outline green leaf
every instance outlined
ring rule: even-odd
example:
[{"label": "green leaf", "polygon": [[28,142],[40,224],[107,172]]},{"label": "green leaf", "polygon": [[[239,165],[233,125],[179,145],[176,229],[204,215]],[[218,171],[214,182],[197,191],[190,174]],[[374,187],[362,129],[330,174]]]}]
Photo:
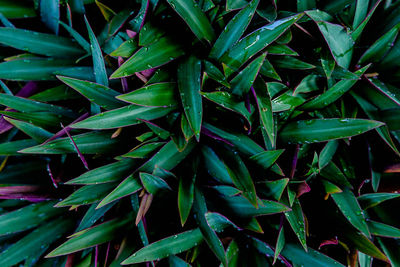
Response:
[{"label": "green leaf", "polygon": [[318,78],[318,76],[313,74],[306,76],[297,86],[294,91],[294,95],[301,93],[307,93],[315,91],[319,89],[317,82]]},{"label": "green leaf", "polygon": [[230,11],[243,8],[244,7],[248,4],[247,3],[245,0],[227,0],[226,3],[226,10],[229,11]]},{"label": "green leaf", "polygon": [[228,172],[227,166],[225,164],[211,148],[207,146],[202,146],[201,151],[202,151],[204,164],[207,171],[212,177],[221,183],[226,184],[232,184],[232,181]]},{"label": "green leaf", "polygon": [[258,109],[260,116],[260,120],[268,137],[270,143],[272,148],[274,148],[276,139],[275,132],[275,127],[273,115],[271,99],[267,89],[266,84],[262,79],[257,79],[254,84],[252,91],[256,99]]},{"label": "green leaf", "polygon": [[82,219],[79,225],[75,231],[76,232],[78,232],[82,230],[90,227],[95,223],[101,218],[103,217],[106,212],[114,206],[114,204],[108,205],[100,209],[96,209],[97,203],[95,203],[91,205],[90,206],[85,214]]},{"label": "green leaf", "polygon": [[383,254],[377,246],[363,234],[359,232],[355,231],[352,231],[343,229],[343,238],[346,243],[350,243],[350,245],[354,246],[356,249],[366,254],[378,259],[385,261],[387,261],[387,257]]},{"label": "green leaf", "polygon": [[191,267],[191,265],[185,261],[180,258],[176,256],[172,255],[173,256],[169,256],[168,259],[169,266],[174,267]]},{"label": "green leaf", "polygon": [[[84,154],[90,154],[103,153],[115,150],[115,146],[118,142],[118,139],[111,139],[111,134],[108,132],[90,132],[86,133],[72,136],[81,153]],[[71,140],[67,137],[51,141],[43,145],[35,146],[26,148],[20,151],[21,153],[32,154],[55,154],[76,153],[75,147],[73,145]]]},{"label": "green leaf", "polygon": [[116,57],[128,57],[132,56],[135,51],[136,51],[138,47],[135,40],[133,39],[129,39],[121,44],[118,48],[113,51],[110,55]]},{"label": "green leaf", "polygon": [[201,74],[201,61],[193,56],[191,56],[178,66],[178,86],[184,111],[189,124],[193,131],[197,140],[199,140],[202,120],[202,115],[203,110],[202,105],[202,99],[200,94],[201,84],[200,78]]},{"label": "green leaf", "polygon": [[17,2],[10,0],[1,0],[0,3],[0,13],[2,13],[5,17],[10,19],[19,18],[35,17],[36,15],[35,11],[32,5],[26,5],[26,3],[22,2]]},{"label": "green leaf", "polygon": [[368,14],[365,18],[356,29],[355,28],[351,34],[352,39],[356,42],[359,38],[360,37],[362,32],[367,24],[374,13],[379,4],[383,1],[382,0],[378,0],[371,9]]},{"label": "green leaf", "polygon": [[125,179],[112,191],[107,195],[103,196],[103,200],[97,205],[96,209],[99,209],[112,202],[123,197],[130,195],[136,192],[141,189],[142,189],[142,185],[140,184],[139,179],[130,175]]},{"label": "green leaf", "polygon": [[319,29],[324,37],[337,64],[343,68],[348,69],[352,58],[354,42],[352,38],[342,26],[324,21],[321,21],[319,17],[312,15],[315,13],[306,11],[305,13],[313,19],[316,23]]},{"label": "green leaf", "polygon": [[182,56],[184,53],[180,46],[171,40],[167,38],[162,38],[157,41],[153,43],[148,46],[144,47],[139,50],[123,64],[111,75],[110,79],[125,77],[133,75],[135,72],[139,72],[145,70],[158,67],[167,63],[168,63],[178,57]]},{"label": "green leaf", "polygon": [[222,263],[225,267],[227,265],[227,261],[225,253],[224,248],[220,240],[214,231],[209,226],[207,221],[205,215],[208,210],[207,209],[205,200],[204,196],[201,191],[197,188],[195,188],[194,196],[193,211],[195,215],[195,218],[198,225],[205,241],[213,252]]},{"label": "green leaf", "polygon": [[229,88],[230,88],[230,86],[226,79],[226,78],[222,72],[214,65],[210,62],[205,60],[204,63],[204,70],[207,75],[212,79]]},{"label": "green leaf", "polygon": [[140,174],[139,172],[140,179],[144,188],[146,189],[146,191],[153,195],[156,195],[159,190],[171,189],[165,181],[161,178],[147,173],[141,172]]},{"label": "green leaf", "polygon": [[321,54],[321,64],[325,74],[328,79],[330,79],[333,72],[334,72],[336,63],[334,59],[332,58],[331,54],[327,50],[323,50]]},{"label": "green leaf", "polygon": [[358,201],[359,201],[364,210],[369,208],[374,207],[385,201],[399,197],[400,197],[400,194],[396,193],[371,193],[369,194],[364,194],[358,197]]},{"label": "green leaf", "polygon": [[[165,145],[150,159],[137,170],[143,172],[151,173],[157,167],[168,171],[172,169],[182,161],[191,152],[194,147],[195,143],[190,141],[183,151],[178,151],[172,140]],[[141,184],[136,180],[139,180],[131,175],[120,183],[113,191],[102,200],[97,208],[99,208],[115,200],[131,194],[141,189]]]},{"label": "green leaf", "polygon": [[177,12],[190,28],[195,35],[201,40],[205,40],[211,43],[215,38],[215,34],[207,17],[203,12],[199,6],[192,0],[167,0],[171,7]]},{"label": "green leaf", "polygon": [[40,248],[44,248],[46,249],[61,236],[72,228],[74,222],[70,219],[64,218],[59,218],[45,224],[34,230],[30,233],[6,249],[1,252],[0,257],[0,262],[1,266],[13,266],[18,263],[26,259],[31,256],[41,256],[42,250],[41,252]]},{"label": "green leaf", "polygon": [[80,95],[76,93],[76,92],[64,85],[58,85],[60,86],[53,87],[33,95],[28,98],[31,99],[38,101],[47,102],[66,100],[75,99],[80,98]]},{"label": "green leaf", "polygon": [[279,136],[284,143],[311,143],[327,141],[337,139],[345,138],[357,135],[383,125],[383,123],[377,121],[360,119],[316,119],[314,120],[306,120],[289,123],[282,129]]},{"label": "green leaf", "polygon": [[333,161],[330,161],[324,168],[320,170],[320,173],[323,177],[337,185],[348,187],[352,188],[351,184],[348,182],[347,178],[343,173],[337,166]]},{"label": "green leaf", "polygon": [[56,79],[54,73],[65,70],[72,67],[71,61],[67,60],[58,60],[50,58],[49,59],[43,58],[35,58],[33,59],[15,60],[7,62],[0,63],[0,79],[12,80],[19,81],[27,81],[54,80]]},{"label": "green leaf", "polygon": [[55,129],[55,125],[59,125],[60,122],[63,121],[59,116],[59,115],[53,113],[43,112],[26,113],[20,112],[4,111],[0,111],[0,114],[2,114],[8,117],[19,120],[31,123],[31,124],[44,128],[50,128]]},{"label": "green leaf", "polygon": [[275,263],[283,248],[284,248],[285,242],[284,229],[282,226],[279,231],[277,239],[275,248],[274,259],[273,263]]},{"label": "green leaf", "polygon": [[181,177],[179,181],[178,198],[178,207],[182,226],[184,225],[187,220],[188,217],[193,204],[194,198],[194,190],[196,175],[195,173],[190,177]]},{"label": "green leaf", "polygon": [[143,25],[146,14],[146,12],[148,8],[149,1],[147,0],[141,0],[141,7],[134,19],[132,19],[129,23],[131,27],[132,27],[134,31],[138,32],[142,26]]},{"label": "green leaf", "polygon": [[247,27],[252,19],[259,2],[259,0],[253,0],[243,9],[227,24],[222,32],[214,44],[211,50],[210,55],[211,58],[218,59],[233,45],[238,41],[245,31]]},{"label": "green leaf", "polygon": [[269,215],[279,213],[286,212],[291,210],[290,208],[278,202],[267,200],[258,200],[258,208],[256,208],[245,198],[241,196],[235,196],[231,197],[224,197],[223,200],[224,203],[230,211],[234,212],[236,215],[241,217],[246,218],[257,216]]},{"label": "green leaf", "polygon": [[380,246],[389,260],[390,260],[390,263],[394,266],[399,266],[400,262],[400,250],[396,241],[397,240],[391,240],[387,239],[377,238],[380,245]]},{"label": "green leaf", "polygon": [[162,239],[151,244],[141,249],[133,254],[128,258],[122,262],[122,265],[125,265],[151,261],[164,258],[173,255],[178,254],[182,252],[190,249],[198,245],[203,239],[202,232],[198,229],[191,230],[172,236]]},{"label": "green leaf", "polygon": [[96,80],[97,83],[108,87],[108,78],[104,60],[100,46],[94,33],[90,26],[86,16],[85,17],[85,22],[89,36],[91,46],[90,44],[93,63],[94,73]]},{"label": "green leaf", "polygon": [[235,229],[240,230],[236,225],[227,218],[219,213],[215,212],[207,212],[206,214],[205,212],[205,217],[209,226],[215,231],[219,233],[220,232],[221,232],[226,228],[230,226],[234,227]]},{"label": "green leaf", "polygon": [[142,106],[163,107],[171,107],[177,105],[176,90],[176,84],[171,82],[167,82],[163,83],[155,83],[135,90],[129,93],[117,96],[117,99],[123,100],[123,101],[131,103]]},{"label": "green leaf", "polygon": [[37,226],[43,222],[62,213],[66,210],[61,209],[57,209],[53,207],[55,203],[54,201],[45,201],[35,204],[31,204],[24,207],[1,215],[0,218],[0,236],[5,235],[16,233],[33,228]]},{"label": "green leaf", "polygon": [[[382,119],[380,111],[378,114],[376,107],[358,95],[353,92],[349,92],[355,99],[370,119],[381,119],[385,120],[385,118],[383,118]],[[388,128],[388,126],[382,126],[384,127],[376,128],[376,130],[381,137],[391,148],[395,153],[399,154],[399,152],[390,135]],[[388,123],[387,121],[384,122]]]},{"label": "green leaf", "polygon": [[235,133],[235,132],[231,133],[218,128],[210,124],[206,123],[202,124],[206,129],[219,136],[225,139],[234,145],[239,151],[248,156],[252,156],[253,155],[264,151],[264,149],[246,135],[242,134]]},{"label": "green leaf", "polygon": [[72,128],[85,129],[111,129],[133,125],[141,123],[140,119],[147,120],[151,120],[162,117],[166,115],[171,112],[175,108],[153,107],[145,107],[133,105],[129,105],[121,108],[115,109],[92,116],[84,120],[71,125]]},{"label": "green leaf", "polygon": [[68,31],[68,32],[77,42],[86,52],[91,53],[91,50],[90,45],[78,32],[68,25],[61,21],[58,22],[64,27],[64,29]]},{"label": "green leaf", "polygon": [[269,45],[266,49],[267,53],[273,55],[280,55],[295,56],[299,56],[299,54],[286,45],[277,43],[275,44]]},{"label": "green leaf", "polygon": [[276,80],[281,81],[281,79],[280,77],[270,62],[266,59],[265,59],[263,64],[259,72],[263,75],[269,78],[275,79]]},{"label": "green leaf", "polygon": [[256,162],[265,169],[267,169],[272,166],[279,157],[284,151],[284,149],[280,149],[278,150],[274,150],[264,151],[256,154],[250,157],[250,159]]},{"label": "green leaf", "polygon": [[400,89],[397,88],[388,84],[386,84],[375,78],[374,79],[368,78],[367,78],[371,85],[386,97],[392,101],[393,102],[400,106],[400,97],[398,96]]},{"label": "green leaf", "polygon": [[214,92],[205,93],[207,92],[201,92],[201,95],[205,97],[207,99],[225,108],[236,112],[244,117],[247,121],[250,126],[250,115],[251,115],[245,106],[244,102],[243,101],[239,101],[235,96],[229,93],[222,91],[216,91]]},{"label": "green leaf", "polygon": [[191,139],[183,151],[178,151],[172,140],[165,145],[149,160],[138,170],[148,172],[152,172],[156,166],[163,169],[168,171],[172,169],[178,165],[183,159],[185,159],[195,146],[195,142]]},{"label": "green leaf", "polygon": [[40,112],[45,112],[45,111],[73,118],[76,114],[70,110],[62,107],[36,101],[21,97],[4,94],[0,94],[0,105],[23,112],[29,113]]},{"label": "green leaf", "polygon": [[122,107],[124,104],[123,102],[116,99],[115,98],[119,93],[105,86],[100,84],[82,80],[80,80],[68,77],[61,76],[57,76],[57,78],[70,87],[88,99],[92,102],[108,110]]},{"label": "green leaf", "polygon": [[241,96],[247,93],[250,89],[253,84],[266,56],[266,54],[265,53],[255,59],[251,62],[230,81],[232,93]]},{"label": "green leaf", "polygon": [[35,126],[29,123],[5,117],[4,119],[26,134],[39,143],[41,143],[53,136],[53,134],[47,131],[42,128]]},{"label": "green leaf", "polygon": [[283,179],[276,180],[274,181],[270,181],[260,182],[260,184],[265,185],[266,190],[262,189],[261,190],[261,194],[268,198],[272,198],[271,197],[278,201],[280,200],[284,190],[286,187],[289,181],[288,177]]},{"label": "green leaf", "polygon": [[89,184],[96,184],[112,182],[116,181],[121,180],[127,176],[136,166],[135,162],[130,159],[125,159],[109,164],[90,170],[75,178],[66,182],[66,184],[80,184],[84,185]]},{"label": "green leaf", "polygon": [[146,158],[153,152],[161,146],[162,146],[166,143],[164,142],[151,142],[153,143],[142,144],[135,148],[129,152],[123,155],[122,156],[122,157],[137,158]]},{"label": "green leaf", "polygon": [[52,30],[56,34],[58,34],[59,29],[60,9],[60,1],[58,0],[40,0],[40,11],[41,19],[46,26]]},{"label": "green leaf", "polygon": [[366,235],[370,237],[370,233],[367,225],[365,219],[363,212],[355,196],[349,189],[345,188],[342,193],[331,194],[332,197],[339,209],[350,223],[355,227]]},{"label": "green leaf", "polygon": [[397,228],[386,224],[374,221],[368,220],[367,223],[370,230],[371,234],[378,236],[389,237],[396,238],[400,238],[400,229]]},{"label": "green leaf", "polygon": [[356,5],[356,9],[354,17],[353,24],[352,28],[354,29],[358,27],[365,18],[367,14],[368,10],[369,2],[371,1],[367,0],[357,0]]},{"label": "green leaf", "polygon": [[297,197],[292,206],[292,210],[284,213],[286,218],[297,237],[306,252],[308,249],[306,243],[306,236],[305,221],[303,212],[299,201]]},{"label": "green leaf", "polygon": [[225,63],[235,70],[239,68],[248,60],[253,56],[275,40],[281,35],[294,23],[302,17],[302,14],[299,14],[273,22],[256,30],[240,40],[221,57],[221,62]]},{"label": "green leaf", "polygon": [[251,204],[256,207],[258,206],[257,201],[257,197],[255,187],[252,179],[248,170],[246,166],[238,154],[236,154],[233,152],[226,150],[224,160],[227,166],[227,170],[230,177],[234,184],[238,189],[242,191],[243,196],[247,198]]},{"label": "green leaf", "polygon": [[312,69],[316,67],[315,66],[291,56],[281,56],[271,59],[272,64],[278,68],[285,69],[304,70]]},{"label": "green leaf", "polygon": [[340,266],[344,267],[344,265],[321,253],[313,249],[309,248],[307,252],[299,246],[291,243],[287,243],[281,253],[282,255],[292,262],[300,266],[327,267],[336,267]]},{"label": "green leaf", "polygon": [[[312,99],[308,102],[301,106],[300,108],[304,110],[309,110],[320,109],[325,107],[334,102],[344,95],[348,91],[352,88],[352,87],[358,80],[341,80],[322,94]],[[361,77],[367,69],[368,69],[369,65],[353,73],[360,77]]]},{"label": "green leaf", "polygon": [[70,39],[64,37],[48,34],[36,32],[20,29],[14,28],[0,27],[0,43],[21,50],[36,54],[59,58],[75,58],[83,54],[84,51],[78,46]]},{"label": "green leaf", "polygon": [[369,47],[361,57],[358,62],[358,64],[362,64],[368,62],[377,62],[388,52],[395,40],[397,36],[400,29],[400,24],[398,24],[378,39],[374,44]]},{"label": "green leaf", "polygon": [[0,144],[0,155],[4,156],[19,155],[20,155],[19,151],[27,147],[37,145],[37,143],[35,140],[29,139],[25,139],[23,140],[13,141]]},{"label": "green leaf", "polygon": [[146,46],[156,41],[166,34],[165,33],[163,30],[149,22],[142,27],[142,28],[139,33],[139,45],[142,46]]},{"label": "green leaf", "polygon": [[115,187],[115,183],[104,183],[102,184],[86,185],[73,192],[72,194],[57,204],[56,207],[62,207],[78,205],[85,205],[94,203],[99,201],[103,198]]},{"label": "green leaf", "polygon": [[339,143],[337,140],[333,140],[328,142],[327,143],[322,150],[319,156],[318,165],[319,163],[319,169],[323,169],[332,159],[338,147]]},{"label": "green leaf", "polygon": [[101,224],[91,228],[86,229],[74,234],[71,239],[70,239],[49,253],[46,257],[53,257],[70,254],[88,248],[107,242],[111,240],[120,232],[125,231],[129,228],[131,220],[132,220],[131,216],[127,216],[124,218],[118,218]]}]

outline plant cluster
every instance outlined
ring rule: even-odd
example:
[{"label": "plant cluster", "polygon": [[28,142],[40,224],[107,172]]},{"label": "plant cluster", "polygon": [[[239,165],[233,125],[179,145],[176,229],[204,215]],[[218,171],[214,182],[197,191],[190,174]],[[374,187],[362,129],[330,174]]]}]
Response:
[{"label": "plant cluster", "polygon": [[0,0],[0,87],[0,266],[113,266],[141,264],[147,266],[284,266],[328,267],[347,266],[400,266],[399,166],[400,117],[400,1],[392,0],[130,0],[28,0],[24,1]]}]

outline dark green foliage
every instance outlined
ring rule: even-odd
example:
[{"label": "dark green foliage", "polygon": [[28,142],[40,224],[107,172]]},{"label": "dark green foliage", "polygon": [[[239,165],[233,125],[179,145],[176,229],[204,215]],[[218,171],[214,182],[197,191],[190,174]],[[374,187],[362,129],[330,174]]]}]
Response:
[{"label": "dark green foliage", "polygon": [[400,192],[400,151],[400,0],[132,0],[0,0],[0,266],[231,266],[361,266],[400,266]]}]

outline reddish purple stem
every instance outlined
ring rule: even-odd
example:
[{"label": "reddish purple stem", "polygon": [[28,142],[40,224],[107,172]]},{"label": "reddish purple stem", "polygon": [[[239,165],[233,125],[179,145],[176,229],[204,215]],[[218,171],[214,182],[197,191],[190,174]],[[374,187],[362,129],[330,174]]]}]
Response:
[{"label": "reddish purple stem", "polygon": [[[122,77],[121,79],[122,89],[123,87],[123,92],[125,93],[129,91],[127,78]],[[118,66],[120,67],[124,62],[123,58],[122,57],[118,57]]]},{"label": "reddish purple stem", "polygon": [[89,170],[89,167],[86,160],[85,159],[83,155],[80,151],[77,145],[68,131],[66,130],[65,129],[62,123],[61,124],[62,128],[63,128],[71,141],[79,157],[87,170]]},{"label": "reddish purple stem", "polygon": [[53,176],[50,166],[50,162],[48,163],[47,164],[47,170],[54,186],[56,188],[58,188],[58,186]]},{"label": "reddish purple stem", "polygon": [[34,195],[16,194],[10,194],[8,195],[0,195],[0,199],[17,199],[24,200],[32,202],[39,202],[44,201],[52,199],[46,196]]},{"label": "reddish purple stem", "polygon": [[98,244],[95,248],[95,267],[97,267],[98,259]]},{"label": "reddish purple stem", "polygon": [[108,243],[106,253],[105,259],[104,266],[107,266],[107,264],[109,253],[111,243],[109,241]]},{"label": "reddish purple stem", "polygon": [[296,145],[296,147],[294,155],[292,162],[292,165],[290,174],[290,178],[293,178],[295,174],[297,166],[298,156],[298,154],[300,147],[299,145]]},{"label": "reddish purple stem", "polygon": [[[28,97],[32,95],[38,91],[38,88],[37,83],[30,81],[16,94],[16,96],[23,97]],[[0,118],[0,134],[1,134],[8,131],[14,127],[13,125],[5,120],[3,114]],[[10,111],[14,111],[16,110],[7,109],[6,110]]]},{"label": "reddish purple stem", "polygon": [[70,125],[71,125],[80,121],[88,117],[89,115],[89,113],[86,113],[84,114],[75,120],[70,124],[64,128],[62,129],[50,138],[43,143],[42,145],[43,145],[51,141],[64,135],[65,133],[70,131],[71,129]]},{"label": "reddish purple stem", "polygon": [[220,136],[214,134],[210,131],[207,129],[203,127],[201,127],[201,133],[207,136],[216,140],[221,141],[231,146],[235,146],[234,145],[225,139],[220,137]]}]

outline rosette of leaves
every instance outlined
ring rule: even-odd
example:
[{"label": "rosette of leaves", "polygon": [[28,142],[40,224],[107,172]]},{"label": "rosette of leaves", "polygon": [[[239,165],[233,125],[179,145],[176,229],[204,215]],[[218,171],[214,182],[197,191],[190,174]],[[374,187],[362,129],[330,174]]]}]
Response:
[{"label": "rosette of leaves", "polygon": [[388,0],[287,1],[281,0],[148,0],[124,1],[56,0],[16,1],[0,0],[0,80],[0,141],[0,266],[98,266],[141,265],[200,266],[350,266],[400,266],[398,200],[400,91],[400,37],[400,2]]}]

